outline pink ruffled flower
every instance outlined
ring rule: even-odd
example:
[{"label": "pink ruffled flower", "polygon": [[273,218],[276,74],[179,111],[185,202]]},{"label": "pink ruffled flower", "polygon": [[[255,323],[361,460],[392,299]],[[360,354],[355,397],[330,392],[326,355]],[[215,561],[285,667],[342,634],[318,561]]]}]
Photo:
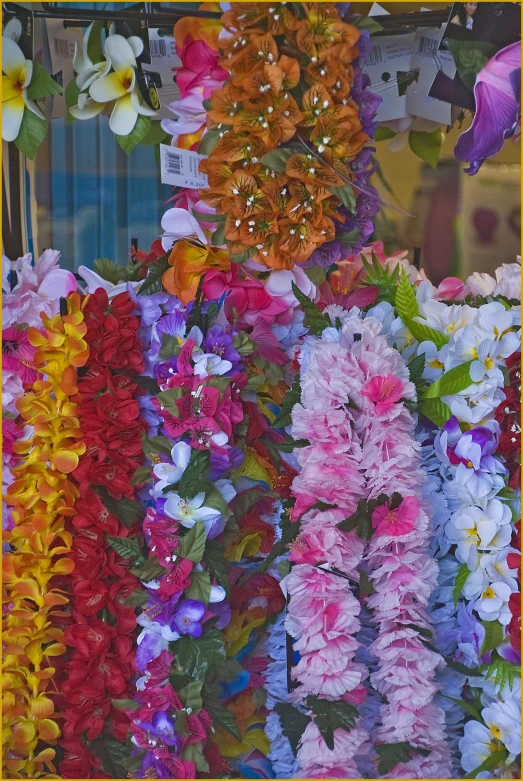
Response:
[{"label": "pink ruffled flower", "polygon": [[377,507],[372,514],[372,525],[374,529],[374,534],[378,536],[385,535],[399,537],[407,534],[414,528],[416,519],[419,512],[419,506],[417,500],[412,496],[406,496],[395,510],[390,509],[389,502]]},{"label": "pink ruffled flower", "polygon": [[376,415],[380,416],[392,408],[395,403],[401,399],[403,391],[403,383],[397,378],[390,374],[383,376],[377,376],[372,378],[363,388],[361,393],[376,405],[375,408]]},{"label": "pink ruffled flower", "polygon": [[177,47],[177,53],[182,62],[182,67],[177,70],[176,81],[183,99],[189,91],[196,87],[201,87],[205,88],[204,98],[208,98],[213,90],[219,88],[228,77],[228,73],[219,66],[220,52],[211,48],[203,39],[194,40],[190,34],[185,38],[183,48]]},{"label": "pink ruffled flower", "polygon": [[13,372],[18,375],[24,384],[33,384],[38,377],[38,373],[34,367],[33,361],[34,357],[35,349],[30,343],[26,332],[17,328],[10,327],[2,331],[2,366],[4,370]]},{"label": "pink ruffled flower", "polygon": [[292,317],[292,309],[284,298],[270,295],[260,280],[244,277],[238,265],[234,265],[230,272],[216,271],[212,270],[207,273],[203,285],[203,291],[208,299],[219,299],[225,294],[225,310],[228,315],[232,314],[233,308],[240,316],[240,323],[254,325],[260,318],[269,325],[273,324],[280,314],[287,313],[290,321]]}]

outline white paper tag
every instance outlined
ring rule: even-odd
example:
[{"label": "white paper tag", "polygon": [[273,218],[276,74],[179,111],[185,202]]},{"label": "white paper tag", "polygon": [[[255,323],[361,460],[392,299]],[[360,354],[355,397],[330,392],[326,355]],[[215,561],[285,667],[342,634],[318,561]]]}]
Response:
[{"label": "white paper tag", "polygon": [[406,96],[407,86],[410,80],[411,62],[412,51],[415,37],[415,32],[404,35],[384,36],[371,39],[371,50],[369,55],[362,65],[362,69],[368,74],[371,80],[371,90],[383,99],[376,116],[376,121],[381,122],[404,118],[408,115],[406,104]]},{"label": "white paper tag", "polygon": [[157,28],[149,28],[149,39],[151,59],[151,64],[143,64],[141,69],[145,72],[158,74],[162,85],[158,90],[161,105],[157,112],[160,119],[175,119],[174,115],[166,106],[180,98],[180,91],[175,81],[176,72],[171,69],[181,67],[181,61],[176,53],[174,36],[160,36]]},{"label": "white paper tag", "polygon": [[451,124],[451,104],[428,96],[430,89],[439,70],[452,79],[456,70],[453,58],[450,52],[439,50],[439,46],[443,33],[443,29],[429,29],[425,28],[417,30],[411,64],[411,70],[418,70],[417,80],[408,86],[406,104],[408,114],[443,124]]},{"label": "white paper tag", "polygon": [[208,178],[206,174],[199,172],[198,167],[201,160],[207,157],[188,150],[162,144],[161,143],[160,148],[161,172],[161,182],[165,184],[194,189],[200,189],[208,186]]},{"label": "white paper tag", "polygon": [[[73,61],[75,49],[75,40],[79,47],[82,47],[82,28],[64,28],[62,19],[46,19],[45,23],[49,45],[53,75],[58,76],[64,89],[74,77]],[[63,118],[67,115],[64,94],[53,96],[52,118]]]}]

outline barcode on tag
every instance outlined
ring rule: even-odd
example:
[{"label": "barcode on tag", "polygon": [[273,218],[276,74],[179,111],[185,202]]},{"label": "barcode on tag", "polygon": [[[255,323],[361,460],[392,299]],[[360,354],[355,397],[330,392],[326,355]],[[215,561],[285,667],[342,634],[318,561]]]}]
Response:
[{"label": "barcode on tag", "polygon": [[67,59],[72,59],[74,56],[74,46],[71,42],[66,39],[62,39],[54,37],[53,39],[54,47],[54,52],[56,56]]},{"label": "barcode on tag", "polygon": [[167,57],[167,48],[165,40],[150,38],[150,52],[152,57],[156,58],[163,57]]},{"label": "barcode on tag", "polygon": [[202,173],[198,170],[200,161],[206,157],[191,151],[177,148],[161,144],[160,149],[161,171],[161,183],[194,189],[200,189],[208,186],[208,179],[206,174]]},{"label": "barcode on tag", "polygon": [[437,40],[430,38],[426,36],[421,36],[418,42],[418,54],[425,57],[436,57],[438,52],[438,48],[439,44]]},{"label": "barcode on tag", "polygon": [[381,47],[377,46],[373,46],[370,53],[365,62],[365,67],[372,67],[377,65],[383,62],[382,52],[381,51]]}]

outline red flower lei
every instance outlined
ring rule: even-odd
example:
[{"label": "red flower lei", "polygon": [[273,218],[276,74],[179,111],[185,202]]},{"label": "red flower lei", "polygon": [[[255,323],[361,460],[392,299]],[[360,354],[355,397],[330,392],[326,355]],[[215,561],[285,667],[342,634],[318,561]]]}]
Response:
[{"label": "red flower lei", "polygon": [[141,418],[137,397],[143,392],[130,376],[143,372],[143,348],[138,335],[139,319],[133,315],[134,304],[127,293],[122,293],[109,302],[106,290],[98,289],[86,302],[84,310],[90,354],[85,375],[78,383],[79,418],[87,449],[73,475],[81,493],[70,526],[73,539],[71,554],[76,566],[70,578],[72,611],[65,629],[65,642],[72,649],[63,670],[63,739],[60,744],[65,753],[59,767],[63,778],[93,778],[108,777],[109,769],[102,766],[97,750],[91,751],[87,743],[97,739],[127,741],[129,718],[123,711],[113,707],[112,698],[123,699],[132,696],[130,682],[133,673],[135,612],[124,600],[141,584],[129,570],[129,563],[110,547],[105,535],[124,537],[130,535],[130,529],[105,506],[94,486],[100,486],[102,494],[117,500],[132,499],[135,489],[130,480],[142,460],[142,435],[147,425]]}]

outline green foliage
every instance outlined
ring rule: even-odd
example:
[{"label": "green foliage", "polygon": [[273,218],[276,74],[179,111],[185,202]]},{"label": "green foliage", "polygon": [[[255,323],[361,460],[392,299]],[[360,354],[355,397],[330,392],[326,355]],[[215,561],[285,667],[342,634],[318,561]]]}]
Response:
[{"label": "green foliage", "polygon": [[485,636],[479,654],[481,656],[487,652],[495,650],[503,642],[505,635],[505,630],[502,624],[497,621],[485,621],[484,619],[481,623],[485,630]]},{"label": "green foliage", "polygon": [[145,436],[142,440],[142,448],[146,457],[150,460],[158,453],[162,453],[162,454],[171,457],[172,443],[168,438],[163,436]]},{"label": "green foliage", "polygon": [[149,557],[143,566],[133,569],[132,572],[138,576],[142,582],[147,582],[159,579],[165,575],[167,571],[163,566],[159,564],[157,556],[154,555]]},{"label": "green foliage", "polygon": [[162,342],[161,347],[159,353],[159,357],[165,360],[170,360],[170,358],[174,356],[177,357],[181,349],[180,343],[177,337],[173,336],[174,335],[164,333],[162,336]]},{"label": "green foliage", "polygon": [[511,663],[504,659],[497,652],[493,652],[490,664],[482,666],[481,669],[484,673],[484,678],[493,680],[496,686],[501,690],[507,683],[512,688],[514,681],[516,677],[521,677],[521,668],[517,665]]},{"label": "green foliage", "polygon": [[229,257],[230,257],[231,262],[238,264],[244,263],[252,257],[254,253],[254,249],[249,249],[243,253],[236,255],[230,253]]},{"label": "green foliage", "polygon": [[329,319],[319,311],[317,307],[308,297],[304,295],[298,287],[293,282],[292,287],[293,293],[300,303],[305,314],[303,323],[304,327],[308,328],[310,333],[319,337],[327,327],[331,327],[331,323]]},{"label": "green foliage", "polygon": [[106,22],[100,21],[95,21],[91,30],[90,33],[87,46],[87,52],[88,56],[94,64],[102,63],[105,60],[102,41],[102,32]]},{"label": "green foliage", "polygon": [[410,380],[415,384],[417,391],[419,387],[423,382],[423,372],[425,368],[426,359],[424,354],[420,354],[414,358],[408,363],[408,367]]},{"label": "green foliage", "polygon": [[408,318],[413,318],[419,315],[419,309],[415,293],[406,273],[403,269],[402,271],[396,291],[395,306],[398,316],[405,322]]},{"label": "green foliage", "polygon": [[378,770],[380,776],[385,775],[392,771],[397,764],[407,762],[411,760],[414,754],[418,753],[424,756],[428,756],[431,752],[427,749],[418,748],[413,746],[407,742],[398,742],[400,743],[386,744],[376,746],[376,751],[379,757]]},{"label": "green foliage", "polygon": [[33,70],[30,83],[27,89],[27,98],[33,101],[42,99],[48,96],[61,94],[63,91],[62,87],[50,76],[42,65],[38,62],[33,60]]},{"label": "green foliage", "polygon": [[261,159],[261,164],[277,172],[285,172],[287,164],[290,158],[296,154],[295,150],[292,149],[280,148],[265,154]]},{"label": "green foliage", "polygon": [[[358,502],[357,508],[354,514],[337,524],[337,528],[344,532],[349,532],[356,528],[357,534],[360,539],[370,539],[372,532],[372,514],[377,507],[389,502],[389,497],[385,494],[380,494],[376,499],[366,500],[361,498]],[[395,492],[392,496],[389,505],[394,510],[393,502],[401,501],[401,496]]]},{"label": "green foliage", "polygon": [[179,418],[180,414],[179,410],[175,402],[184,395],[184,390],[178,386],[174,388],[171,388],[165,391],[162,391],[156,396],[161,405],[173,416]]},{"label": "green foliage", "polygon": [[464,779],[472,779],[477,778],[478,774],[486,771],[490,772],[503,766],[506,762],[508,757],[507,751],[504,747],[491,753],[483,763],[472,771],[463,776]]},{"label": "green foliage", "polygon": [[169,267],[168,258],[171,252],[169,252],[149,267],[148,274],[146,278],[140,287],[137,294],[138,296],[151,295],[161,291],[162,289],[162,276]]},{"label": "green foliage", "polygon": [[228,592],[229,586],[229,572],[227,563],[225,559],[225,549],[223,543],[217,539],[207,540],[202,561],[208,568],[212,578],[216,578],[219,584]]},{"label": "green foliage", "polygon": [[376,18],[362,15],[358,15],[350,22],[359,29],[363,29],[367,30],[370,34],[381,31],[383,29],[382,25],[378,22]]},{"label": "green foliage", "polygon": [[466,581],[470,573],[470,571],[466,563],[462,563],[459,569],[456,577],[456,581],[453,593],[453,597],[454,605],[456,606]]},{"label": "green foliage", "polygon": [[132,477],[129,483],[134,486],[136,485],[140,485],[146,482],[151,478],[152,470],[150,466],[145,465],[137,468]]},{"label": "green foliage", "polygon": [[208,489],[211,485],[206,478],[209,458],[209,452],[192,449],[190,461],[179,482],[177,488],[179,495],[183,498],[188,499],[192,499],[199,493]]},{"label": "green foliage", "polygon": [[100,760],[105,771],[108,773],[110,778],[127,778],[127,772],[123,763],[129,757],[131,746],[125,744],[111,738],[106,735],[102,735],[94,739],[86,741],[88,749]]},{"label": "green foliage", "polygon": [[180,757],[185,761],[194,763],[196,770],[202,773],[207,773],[209,769],[208,764],[204,757],[202,743],[198,742],[190,744],[188,742],[183,749]]},{"label": "green foliage", "polygon": [[76,118],[70,114],[69,109],[73,106],[77,105],[78,101],[78,97],[80,93],[80,89],[76,83],[76,79],[72,79],[69,83],[65,89],[64,94],[65,104],[67,109],[66,120],[69,123],[76,121]]},{"label": "green foliage", "polygon": [[207,131],[201,140],[198,146],[198,154],[203,155],[210,155],[220,138],[220,133],[229,128],[223,127],[221,128],[223,129],[213,128]]},{"label": "green foliage", "polygon": [[458,699],[444,694],[440,694],[445,698],[451,701],[470,715],[477,721],[480,723],[483,723],[483,719],[477,710],[469,703],[463,700]]},{"label": "green foliage", "polygon": [[93,486],[94,490],[98,493],[105,508],[129,529],[136,522],[141,519],[143,515],[143,511],[139,502],[128,498],[123,498],[119,500],[114,499],[103,486]]},{"label": "green foliage", "polygon": [[183,636],[180,640],[176,642],[176,658],[178,666],[192,679],[198,681],[203,681],[208,670],[215,662],[225,658],[225,651],[223,643],[222,633],[218,630],[211,630],[200,638],[193,638],[188,635]]},{"label": "green foliage", "polygon": [[244,669],[242,665],[234,658],[227,657],[227,658],[217,660],[214,665],[213,672],[215,678],[221,682],[229,682],[234,680]]},{"label": "green foliage", "polygon": [[191,582],[185,593],[188,598],[198,600],[205,604],[207,606],[209,603],[209,599],[211,591],[211,583],[209,574],[207,572],[194,570],[191,574]]},{"label": "green foliage", "polygon": [[216,229],[213,233],[211,237],[211,244],[216,247],[220,247],[226,244],[225,229],[225,223],[221,223]]},{"label": "green foliage", "polygon": [[241,331],[235,335],[233,342],[233,346],[241,356],[246,356],[252,354],[256,349],[256,345],[250,340],[248,335],[245,332]]},{"label": "green foliage", "polygon": [[198,519],[194,525],[185,535],[181,540],[177,551],[177,555],[192,562],[197,563],[201,561],[205,549],[206,537],[204,522]]},{"label": "green foliage", "polygon": [[136,567],[144,564],[146,560],[140,541],[136,538],[107,536],[106,539],[114,550],[121,556],[126,559],[129,559],[131,565]]},{"label": "green foliage", "polygon": [[[314,267],[304,268],[305,273],[309,279],[314,285],[319,286],[325,281],[326,275],[326,270],[319,266],[312,266]],[[338,241],[342,242],[341,241],[341,237],[338,237]]]},{"label": "green foliage", "polygon": [[30,109],[25,108],[21,125],[18,135],[14,142],[19,151],[31,160],[33,160],[37,150],[44,139],[48,128],[48,121],[37,116]]},{"label": "green foliage", "polygon": [[131,133],[124,136],[122,135],[114,134],[117,142],[126,154],[129,154],[135,146],[141,142],[148,134],[151,129],[151,118],[148,116],[138,115],[135,125]]},{"label": "green foliage", "polygon": [[124,604],[125,604],[131,607],[138,607],[143,605],[149,600],[150,596],[145,590],[136,589],[124,600]]},{"label": "green foliage", "polygon": [[320,731],[327,746],[331,751],[334,749],[334,731],[339,728],[349,732],[355,725],[359,714],[356,708],[352,705],[341,700],[332,701],[321,699],[310,694],[305,701],[306,705],[314,714],[314,720],[316,725]]},{"label": "green foliage", "polygon": [[445,133],[439,128],[431,132],[427,132],[411,130],[409,133],[409,145],[414,154],[433,168],[437,167],[443,143],[445,139]]},{"label": "green foliage", "polygon": [[378,126],[375,132],[374,137],[374,141],[378,142],[392,139],[397,134],[389,128],[382,126]]},{"label": "green foliage", "polygon": [[473,90],[476,80],[477,74],[481,71],[488,61],[497,52],[497,47],[492,43],[485,41],[478,41],[456,40],[449,38],[448,41],[449,48],[453,56],[457,72],[462,81],[468,89]]},{"label": "green foliage", "polygon": [[446,335],[424,324],[418,322],[410,318],[408,318],[405,322],[406,327],[408,328],[412,335],[418,342],[433,341],[439,351],[449,340]]},{"label": "green foliage", "polygon": [[168,138],[168,134],[161,128],[161,122],[152,120],[148,131],[139,143],[144,146],[155,146],[163,142]]},{"label": "green foliage", "polygon": [[310,717],[302,713],[288,703],[278,703],[274,706],[274,710],[280,718],[283,733],[288,739],[294,755],[296,756],[300,740],[306,728],[311,721]]},{"label": "green foliage", "polygon": [[470,369],[473,361],[469,361],[451,369],[439,378],[424,392],[424,399],[436,398],[456,394],[470,386],[473,382],[470,377]]},{"label": "green foliage", "polygon": [[353,245],[358,241],[360,234],[359,228],[355,228],[349,231],[345,231],[336,237],[337,241],[344,246],[349,247]]},{"label": "green foliage", "polygon": [[94,260],[93,268],[95,272],[104,279],[115,285],[122,281],[128,281],[128,275],[127,268],[121,265],[117,264],[110,260],[105,258],[98,258]]},{"label": "green foliage", "polygon": [[204,701],[205,708],[209,713],[212,718],[212,721],[233,736],[240,743],[242,739],[241,731],[238,726],[236,718],[234,714],[224,706],[222,702],[216,697],[205,696]]},{"label": "green foliage", "polygon": [[201,692],[203,684],[203,681],[192,681],[180,690],[178,693],[186,709],[190,709],[197,714],[202,708],[202,701]]},{"label": "green foliage", "polygon": [[[482,677],[482,673],[478,671],[478,668],[469,668],[465,665],[455,660],[450,658],[446,658],[445,660],[448,667],[451,669],[468,677]],[[438,653],[437,649],[432,648],[434,651]]]},{"label": "green foliage", "polygon": [[127,711],[131,711],[139,709],[140,705],[136,700],[128,699],[112,699],[112,705],[119,710]]},{"label": "green foliage", "polygon": [[391,272],[387,266],[381,265],[374,252],[372,252],[372,263],[370,263],[361,255],[362,264],[365,270],[365,277],[362,283],[367,286],[377,286],[379,291],[378,296],[378,301],[388,301],[391,305],[395,305],[396,295],[396,290],[398,285],[400,265],[396,265]]},{"label": "green foliage", "polygon": [[349,184],[347,184],[342,187],[330,187],[328,188],[342,203],[345,207],[349,209],[352,214],[355,210],[356,201],[356,197],[353,186]]},{"label": "green foliage", "polygon": [[421,414],[425,416],[440,428],[443,428],[444,424],[451,418],[451,411],[447,404],[439,399],[428,399],[423,404],[421,408]]},{"label": "green foliage", "polygon": [[292,385],[286,392],[282,400],[279,412],[273,423],[273,428],[284,428],[292,423],[291,415],[293,407],[301,401],[301,393],[300,376],[298,372],[295,377]]}]

